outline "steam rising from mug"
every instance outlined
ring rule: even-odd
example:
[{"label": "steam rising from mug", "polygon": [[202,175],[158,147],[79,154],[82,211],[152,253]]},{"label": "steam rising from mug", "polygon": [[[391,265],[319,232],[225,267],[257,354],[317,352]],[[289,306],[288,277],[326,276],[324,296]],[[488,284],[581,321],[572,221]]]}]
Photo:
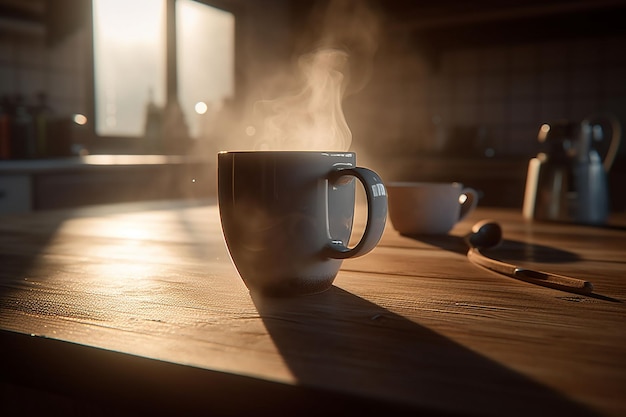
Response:
[{"label": "steam rising from mug", "polygon": [[264,124],[260,139],[256,142],[255,149],[260,150],[308,150],[331,151],[347,151],[351,145],[352,135],[342,111],[342,102],[344,90],[344,70],[347,66],[348,56],[346,52],[335,49],[322,49],[299,58],[299,66],[303,79],[303,89],[296,94],[269,101],[262,101],[257,104],[256,111],[260,113],[264,120]]}]

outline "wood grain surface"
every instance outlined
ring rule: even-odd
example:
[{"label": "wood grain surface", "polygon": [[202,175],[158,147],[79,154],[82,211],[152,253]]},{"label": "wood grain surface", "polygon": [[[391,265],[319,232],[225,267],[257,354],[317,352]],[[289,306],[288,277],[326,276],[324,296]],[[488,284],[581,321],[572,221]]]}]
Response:
[{"label": "wood grain surface", "polygon": [[[389,222],[380,245],[364,257],[346,260],[330,291],[316,295],[285,299],[258,299],[250,295],[233,267],[223,241],[217,207],[209,201],[187,202],[180,201],[102,206],[0,217],[0,340],[2,363],[2,403],[9,411],[55,407],[70,414],[115,412],[135,415],[143,412],[230,415],[309,415],[369,412],[375,414],[520,416],[525,415],[626,416],[626,216],[616,215],[608,227],[525,222],[517,210],[480,208],[445,236],[401,237]],[[464,237],[475,221],[489,217],[501,223],[505,240],[484,254],[501,261],[587,280],[594,284],[594,294],[580,295],[534,285],[470,264]],[[365,219],[360,211],[355,224],[355,240]],[[23,397],[42,399],[25,404]]]}]

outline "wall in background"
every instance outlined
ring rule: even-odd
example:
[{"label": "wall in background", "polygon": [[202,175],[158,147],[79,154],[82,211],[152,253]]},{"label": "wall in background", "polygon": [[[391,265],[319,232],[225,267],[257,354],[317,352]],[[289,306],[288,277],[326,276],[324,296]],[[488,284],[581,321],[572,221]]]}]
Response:
[{"label": "wall in background", "polygon": [[626,118],[626,55],[620,52],[626,50],[626,36],[608,36],[599,38],[538,42],[445,51],[436,66],[400,39],[389,39],[380,49],[371,81],[361,93],[347,101],[346,110],[355,134],[355,144],[360,141],[371,154],[392,153],[417,155],[436,153],[476,157],[502,156],[527,158],[537,153],[537,134],[541,124],[565,118],[579,121],[592,114],[612,113],[624,122]]}]

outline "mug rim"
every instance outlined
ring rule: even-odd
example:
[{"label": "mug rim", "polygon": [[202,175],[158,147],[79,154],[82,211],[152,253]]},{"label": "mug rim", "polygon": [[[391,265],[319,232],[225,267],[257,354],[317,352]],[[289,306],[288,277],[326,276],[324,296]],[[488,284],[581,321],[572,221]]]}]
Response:
[{"label": "mug rim", "polygon": [[386,187],[405,188],[430,187],[451,187],[463,187],[462,183],[454,181],[453,182],[435,181],[430,182],[428,181],[392,181],[384,183]]},{"label": "mug rim", "polygon": [[357,154],[352,151],[325,151],[303,150],[235,150],[233,151],[218,151],[218,155],[225,154],[262,154],[260,153],[269,154],[300,154],[304,155],[309,154],[335,156],[351,156]]}]

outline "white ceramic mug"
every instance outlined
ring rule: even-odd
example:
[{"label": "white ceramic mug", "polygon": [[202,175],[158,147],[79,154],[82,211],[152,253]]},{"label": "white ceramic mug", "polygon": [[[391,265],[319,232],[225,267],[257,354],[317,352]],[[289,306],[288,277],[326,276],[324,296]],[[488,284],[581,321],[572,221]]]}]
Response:
[{"label": "white ceramic mug", "polygon": [[386,184],[389,201],[389,213],[392,224],[397,231],[403,235],[436,234],[446,234],[462,219],[475,209],[478,202],[478,195],[476,191],[459,183],[415,182],[391,182]]},{"label": "white ceramic mug", "polygon": [[[384,230],[387,216],[387,197],[385,188],[379,176],[371,170],[356,166],[356,155],[351,152],[259,151],[244,152],[219,152],[218,157],[218,198],[222,229],[231,258],[248,289],[256,294],[276,296],[309,294],[323,291],[330,287],[344,259],[366,254],[376,246]],[[359,242],[354,247],[348,247],[355,210],[355,178],[362,183],[367,199],[368,216],[366,226]]]}]

